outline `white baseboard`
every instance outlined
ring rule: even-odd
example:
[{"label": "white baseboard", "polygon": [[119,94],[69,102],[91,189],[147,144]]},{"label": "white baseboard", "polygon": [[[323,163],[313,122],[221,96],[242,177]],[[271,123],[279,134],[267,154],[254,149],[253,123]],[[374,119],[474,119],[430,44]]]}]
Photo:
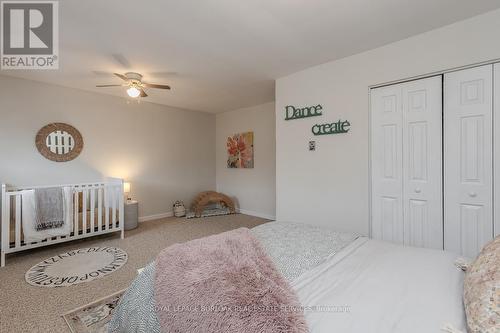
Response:
[{"label": "white baseboard", "polygon": [[139,217],[138,221],[140,222],[144,222],[161,219],[163,218],[172,217],[174,216],[173,211],[168,212],[152,215],[147,216],[143,216]]},{"label": "white baseboard", "polygon": [[258,217],[266,219],[273,220],[273,221],[276,219],[275,216],[267,214],[265,214],[253,211],[242,209],[241,208],[236,211],[242,214]]}]

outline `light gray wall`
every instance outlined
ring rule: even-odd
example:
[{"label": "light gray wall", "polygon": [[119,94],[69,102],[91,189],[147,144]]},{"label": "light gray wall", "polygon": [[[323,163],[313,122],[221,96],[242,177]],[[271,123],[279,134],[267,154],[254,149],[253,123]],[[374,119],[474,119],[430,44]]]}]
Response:
[{"label": "light gray wall", "polygon": [[[331,226],[339,230],[351,231],[369,234],[369,86],[480,62],[500,58],[500,44],[498,34],[500,30],[500,10],[480,16],[357,55],[311,68],[277,80],[276,92],[277,176],[277,220],[292,221]],[[324,108],[323,116],[284,122],[284,107],[288,105],[303,106],[322,104]],[[311,125],[318,123],[331,122],[348,119],[352,125],[349,134],[314,137],[311,132]],[[308,141],[314,138],[317,142],[317,152],[308,151]]]},{"label": "light gray wall", "polygon": [[[120,177],[132,183],[132,197],[139,200],[140,216],[148,216],[170,212],[176,199],[184,200],[188,205],[196,192],[215,189],[215,115],[206,113],[189,111],[145,102],[139,104],[132,102],[128,104],[126,99],[107,95],[93,93],[15,78],[0,76],[0,181],[17,186],[43,185],[97,181],[104,177]],[[78,158],[70,162],[60,163],[49,161],[39,154],[34,143],[36,132],[50,122],[63,122],[71,124],[81,132],[84,140],[84,149]]]},{"label": "light gray wall", "polygon": [[[269,103],[237,110],[216,115],[216,160],[217,190],[235,198],[242,213],[274,219],[275,215],[275,187],[276,183],[275,172],[275,159],[276,155],[275,146],[275,103]],[[239,132],[254,131],[254,169],[233,169],[227,168],[227,158],[226,141],[228,137]]]}]

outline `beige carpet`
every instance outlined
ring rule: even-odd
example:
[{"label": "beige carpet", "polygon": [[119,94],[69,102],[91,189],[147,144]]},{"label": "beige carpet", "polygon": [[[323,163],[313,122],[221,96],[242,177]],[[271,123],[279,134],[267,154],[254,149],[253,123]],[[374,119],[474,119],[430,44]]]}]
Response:
[{"label": "beige carpet", "polygon": [[[151,262],[160,250],[172,244],[202,237],[241,227],[254,227],[267,221],[262,219],[240,214],[187,220],[183,218],[169,218],[156,221],[141,223],[137,229],[126,232],[124,241],[119,238],[119,234],[102,236],[86,240],[77,241],[19,253],[7,256],[7,266],[0,269],[0,332],[16,333],[21,332],[69,332],[67,326],[60,315],[74,309],[127,287],[137,274],[136,270]],[[129,257],[127,264],[118,271],[105,277],[90,282],[68,287],[56,288],[42,288],[29,285],[24,278],[24,274],[30,267],[47,258],[69,250],[78,248],[104,245],[120,247],[127,252]]]}]

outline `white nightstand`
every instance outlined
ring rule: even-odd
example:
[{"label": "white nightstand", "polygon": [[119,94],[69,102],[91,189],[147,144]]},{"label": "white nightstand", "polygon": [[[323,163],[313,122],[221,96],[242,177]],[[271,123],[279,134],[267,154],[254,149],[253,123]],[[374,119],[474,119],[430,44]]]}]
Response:
[{"label": "white nightstand", "polygon": [[138,201],[132,200],[128,201],[125,201],[124,218],[124,229],[127,230],[131,230],[137,228],[138,224]]}]

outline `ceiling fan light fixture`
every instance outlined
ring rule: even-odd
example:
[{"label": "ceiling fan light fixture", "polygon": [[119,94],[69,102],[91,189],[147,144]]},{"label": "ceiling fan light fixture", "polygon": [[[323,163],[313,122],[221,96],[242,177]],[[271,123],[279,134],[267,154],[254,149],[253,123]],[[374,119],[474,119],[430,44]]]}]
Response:
[{"label": "ceiling fan light fixture", "polygon": [[135,98],[139,97],[141,92],[140,91],[139,89],[133,86],[127,89],[127,93],[130,97]]},{"label": "ceiling fan light fixture", "polygon": [[148,97],[148,94],[144,90],[144,88],[165,89],[169,90],[171,89],[169,85],[158,84],[142,82],[142,75],[138,73],[132,72],[128,72],[124,74],[116,73],[112,73],[124,81],[126,81],[122,84],[115,84],[97,85],[96,87],[102,88],[105,87],[120,87],[118,86],[126,87],[126,91],[128,96],[135,99],[141,97],[141,98]]}]

